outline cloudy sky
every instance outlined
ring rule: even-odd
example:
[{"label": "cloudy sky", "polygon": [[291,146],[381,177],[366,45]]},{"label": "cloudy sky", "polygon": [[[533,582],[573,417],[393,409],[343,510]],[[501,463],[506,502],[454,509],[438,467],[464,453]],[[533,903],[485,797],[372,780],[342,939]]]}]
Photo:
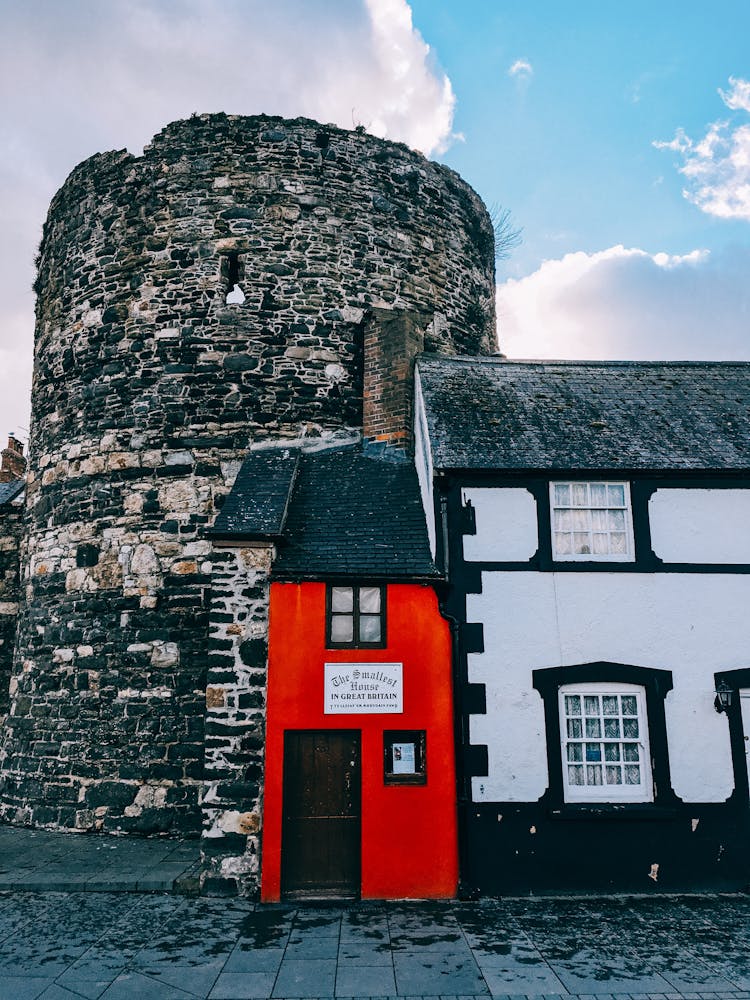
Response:
[{"label": "cloudy sky", "polygon": [[720,9],[698,0],[631,0],[626,4],[545,0],[159,0],[0,0],[0,82],[4,108],[0,131],[0,435],[27,427],[33,329],[32,263],[49,199],[76,163],[97,151],[125,148],[137,153],[165,123],[198,111],[305,115],[401,140],[457,169],[492,207],[510,208],[524,242],[498,269],[498,303],[501,349],[511,357],[750,359],[750,7],[745,0],[725,0]]}]

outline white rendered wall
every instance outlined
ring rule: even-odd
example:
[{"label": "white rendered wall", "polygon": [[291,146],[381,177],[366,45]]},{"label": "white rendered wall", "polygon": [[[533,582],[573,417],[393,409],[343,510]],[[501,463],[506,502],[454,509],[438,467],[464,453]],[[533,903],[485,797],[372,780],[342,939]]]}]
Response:
[{"label": "white rendered wall", "polygon": [[471,716],[471,742],[489,746],[489,776],[472,778],[474,801],[536,801],[548,786],[543,702],[532,686],[532,670],[604,661],[671,670],[674,686],[665,703],[671,777],[675,794],[690,802],[724,802],[734,787],[727,718],[714,710],[714,672],[750,666],[750,576],[688,573],[654,574],[586,572],[545,573],[521,572],[482,573],[482,594],[467,595],[467,621],[484,623],[485,653],[468,656],[469,681],[486,684],[487,714]]},{"label": "white rendered wall", "polygon": [[414,442],[414,459],[426,521],[431,554],[434,559],[436,552],[436,532],[433,490],[433,467],[430,441],[428,432],[419,372],[415,369]]},{"label": "white rendered wall", "polygon": [[536,553],[538,546],[538,523],[536,502],[532,494],[525,488],[463,488],[462,493],[464,503],[470,501],[475,510],[476,534],[464,536],[463,543],[464,559],[469,560],[496,561],[527,561]]},{"label": "white rendered wall", "polygon": [[738,564],[750,563],[750,490],[724,489],[658,489],[649,500],[649,514],[653,552],[665,562]]}]

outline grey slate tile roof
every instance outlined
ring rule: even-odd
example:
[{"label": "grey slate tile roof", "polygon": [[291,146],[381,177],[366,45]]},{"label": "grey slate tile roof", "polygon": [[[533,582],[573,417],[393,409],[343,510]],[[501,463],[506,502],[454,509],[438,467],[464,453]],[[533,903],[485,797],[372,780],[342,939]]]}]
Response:
[{"label": "grey slate tile roof", "polygon": [[299,461],[298,450],[285,449],[249,452],[243,462],[234,484],[221,509],[210,532],[213,537],[240,537],[256,539],[273,538],[280,536],[284,527],[289,499],[296,475]]},{"label": "grey slate tile roof", "polygon": [[301,455],[299,476],[289,509],[286,532],[274,566],[275,575],[287,578],[301,575],[406,578],[430,578],[439,576],[429,551],[425,520],[416,473],[412,463],[394,463],[365,456],[356,447]]},{"label": "grey slate tile roof", "polygon": [[421,579],[439,577],[430,553],[416,472],[410,463],[394,463],[366,456],[356,447],[309,453],[290,452],[250,452],[210,534],[226,539],[276,539],[279,549],[274,565],[274,576],[286,578],[345,576]]},{"label": "grey slate tile roof", "polygon": [[22,493],[25,486],[25,480],[14,480],[6,483],[0,483],[0,508],[9,504]]},{"label": "grey slate tile roof", "polygon": [[447,358],[423,355],[418,361],[434,463],[437,469],[556,469],[750,470],[750,362],[605,362],[511,361],[498,358]]}]

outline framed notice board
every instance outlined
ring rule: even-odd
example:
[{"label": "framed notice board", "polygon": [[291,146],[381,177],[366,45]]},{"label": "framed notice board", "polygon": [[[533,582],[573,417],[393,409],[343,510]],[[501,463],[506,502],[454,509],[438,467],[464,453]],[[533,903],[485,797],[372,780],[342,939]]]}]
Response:
[{"label": "framed notice board", "polygon": [[386,730],[383,735],[384,767],[384,785],[426,785],[426,730]]}]

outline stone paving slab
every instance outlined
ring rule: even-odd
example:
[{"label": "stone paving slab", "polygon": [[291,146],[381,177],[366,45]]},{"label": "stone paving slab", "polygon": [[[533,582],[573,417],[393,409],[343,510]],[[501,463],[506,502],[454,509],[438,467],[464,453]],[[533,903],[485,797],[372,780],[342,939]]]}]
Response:
[{"label": "stone paving slab", "polygon": [[189,891],[198,886],[196,873],[199,859],[198,840],[128,838],[105,835],[92,835],[31,830],[0,825],[0,891],[7,889],[34,892],[154,892]]},{"label": "stone paving slab", "polygon": [[261,906],[239,899],[191,898],[174,894],[25,892],[0,890],[0,1000],[64,1000],[71,997],[93,1000],[197,1000],[312,1000],[316,998],[398,1000],[502,998],[512,1000],[750,1000],[750,898],[743,895],[650,898],[489,900],[473,903],[376,903],[323,907]]}]

